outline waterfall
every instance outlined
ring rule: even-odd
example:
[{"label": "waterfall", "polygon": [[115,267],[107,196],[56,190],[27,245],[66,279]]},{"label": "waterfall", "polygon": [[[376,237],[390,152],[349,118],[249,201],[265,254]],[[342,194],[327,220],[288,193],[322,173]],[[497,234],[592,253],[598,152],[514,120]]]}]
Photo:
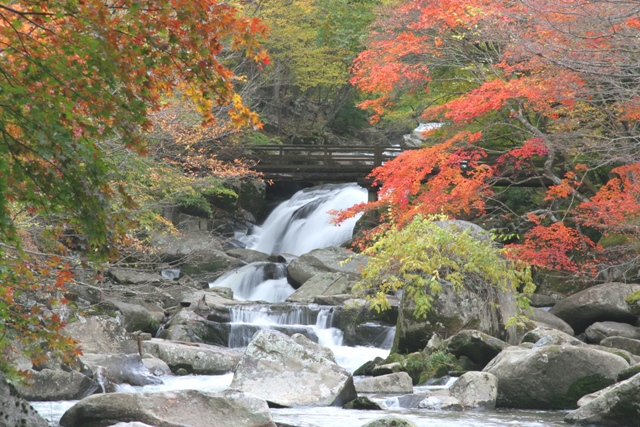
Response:
[{"label": "waterfall", "polygon": [[[301,255],[315,249],[342,244],[351,237],[357,218],[352,218],[337,226],[331,223],[333,217],[328,212],[334,210],[341,210],[367,200],[367,191],[355,184],[329,184],[298,191],[291,199],[280,204],[268,217],[262,227],[255,227],[252,235],[237,237],[246,244],[248,248],[267,253],[282,253]],[[246,265],[239,269],[225,274],[210,284],[210,287],[228,287],[233,290],[234,299],[241,300],[275,302],[282,302],[295,291],[287,282],[284,265],[264,262],[257,262]]]},{"label": "waterfall", "polygon": [[255,227],[253,236],[247,236],[248,248],[267,253],[284,253],[296,255],[301,255],[315,249],[339,245],[351,238],[357,218],[352,218],[337,226],[331,223],[332,217],[328,212],[332,210],[342,210],[367,200],[367,191],[356,184],[328,184],[321,186],[302,190],[298,192],[290,199],[280,204],[268,217],[262,227]]}]

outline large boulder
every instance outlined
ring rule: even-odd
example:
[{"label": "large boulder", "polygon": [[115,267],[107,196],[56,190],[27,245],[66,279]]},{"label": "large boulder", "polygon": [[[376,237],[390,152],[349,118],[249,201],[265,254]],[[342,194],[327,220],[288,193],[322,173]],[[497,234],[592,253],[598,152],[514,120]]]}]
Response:
[{"label": "large boulder", "polygon": [[224,347],[202,344],[190,344],[173,342],[159,339],[154,339],[142,342],[143,352],[151,355],[162,360],[170,366],[173,372],[181,368],[190,373],[205,375],[217,375],[227,373],[233,371],[242,356],[239,352]]},{"label": "large boulder", "polygon": [[615,336],[620,337],[624,337],[634,339],[640,339],[640,328],[629,324],[609,321],[602,322],[597,322],[588,327],[585,332],[588,342],[593,343],[599,343],[606,338]]},{"label": "large boulder", "polygon": [[[160,338],[164,338],[169,340],[220,345],[227,346],[229,342],[229,336],[231,328],[229,324],[210,321],[190,309],[183,309],[174,315],[159,335]],[[212,312],[219,312],[214,308],[207,307],[205,312],[199,310],[200,313],[207,315]]]},{"label": "large boulder", "polygon": [[151,244],[155,247],[157,253],[163,261],[176,263],[180,263],[182,272],[186,274],[195,274],[217,272],[228,268],[239,261],[235,258],[231,257],[224,253],[222,245],[219,240],[210,233],[205,231],[195,231],[182,235],[164,234],[153,237]]},{"label": "large boulder", "polygon": [[160,284],[163,280],[162,276],[158,274],[150,272],[135,270],[136,269],[114,268],[108,269],[108,275],[120,284],[134,285],[147,284]]},{"label": "large boulder", "polygon": [[270,330],[261,330],[255,334],[236,369],[231,387],[263,398],[275,406],[341,406],[357,397],[352,378],[349,372],[317,351],[315,344],[298,336],[293,338],[279,332]]},{"label": "large boulder", "polygon": [[501,340],[476,330],[463,330],[446,340],[442,345],[448,353],[453,353],[456,357],[465,356],[479,366],[484,367],[505,348],[510,345]]},{"label": "large boulder", "polygon": [[329,247],[327,248],[317,249],[301,256],[290,263],[287,270],[287,277],[292,286],[297,289],[314,276],[323,273],[343,273],[354,280],[358,280],[361,272],[367,261],[366,257],[360,256],[350,259],[354,254],[350,251],[344,248],[338,247]]},{"label": "large boulder", "polygon": [[41,371],[31,373],[30,377],[26,379],[24,383],[17,384],[16,388],[22,397],[30,401],[43,401],[76,400],[81,399],[94,393],[100,386],[97,381],[79,372],[75,371],[66,372],[61,370],[44,369]]},{"label": "large boulder", "polygon": [[629,379],[616,384],[603,391],[598,393],[579,408],[566,415],[564,419],[565,422],[583,425],[594,425],[612,427],[640,427],[640,374],[637,374]]},{"label": "large boulder", "polygon": [[451,386],[449,390],[452,396],[459,400],[463,407],[470,408],[495,409],[497,400],[498,386],[498,379],[493,373],[472,371],[464,374]]},{"label": "large boulder", "polygon": [[85,317],[80,317],[74,322],[67,325],[63,330],[64,334],[80,342],[80,347],[84,353],[101,353],[110,354],[123,353],[128,354],[137,352],[137,338],[130,334],[126,330],[122,325],[122,318],[119,314],[112,318],[108,315]]},{"label": "large boulder", "polygon": [[629,366],[626,360],[619,356],[585,346],[558,345],[550,345],[527,349],[519,347],[508,347],[485,367],[484,371],[494,374],[499,380],[497,406],[527,409],[574,409],[580,397],[603,388],[615,382],[618,374]]},{"label": "large boulder", "polygon": [[48,427],[49,423],[41,416],[37,412],[27,401],[20,397],[13,386],[7,382],[4,373],[0,371],[0,425],[10,427],[16,426],[27,427]]},{"label": "large boulder", "polygon": [[209,427],[213,425],[217,427],[266,427],[275,425],[265,400],[233,390],[228,390],[218,393],[207,393],[194,390],[184,390],[182,391],[142,393],[138,394],[115,393],[91,396],[77,403],[62,416],[59,424],[63,427],[106,427],[118,423],[135,421],[154,426],[171,427]]},{"label": "large boulder", "polygon": [[583,346],[586,344],[573,336],[559,330],[546,327],[539,327],[527,332],[523,337],[521,341],[523,343],[532,343],[538,347],[548,345],[563,345],[565,344],[579,346]]},{"label": "large boulder", "polygon": [[441,280],[442,292],[434,297],[431,310],[427,314],[426,318],[418,318],[414,315],[415,303],[408,293],[404,293],[401,301],[394,344],[392,351],[400,353],[410,353],[424,349],[430,338],[435,334],[444,338],[451,337],[463,329],[474,329],[512,344],[516,344],[517,338],[514,328],[505,329],[506,321],[516,314],[516,303],[513,295],[497,291],[489,284],[483,280],[473,280],[469,277],[465,281],[464,289],[457,292],[450,283]]},{"label": "large boulder", "polygon": [[558,302],[549,312],[566,321],[574,330],[576,334],[583,333],[592,323],[604,321],[614,321],[626,323],[632,323],[636,321],[637,317],[633,315],[630,308],[625,299],[630,293],[640,289],[640,284],[627,284],[614,282],[597,285],[574,294]]},{"label": "large boulder", "polygon": [[155,334],[164,317],[164,313],[157,311],[151,312],[140,305],[127,303],[125,302],[112,299],[108,299],[105,304],[112,307],[116,310],[121,312],[123,316],[122,326],[129,332],[133,332],[140,331]]},{"label": "large boulder", "polygon": [[532,306],[532,311],[528,315],[529,318],[538,324],[538,326],[544,326],[559,330],[570,335],[574,335],[574,331],[572,327],[566,322],[548,311],[533,307]]},{"label": "large boulder", "polygon": [[369,377],[358,380],[355,384],[356,391],[359,393],[413,393],[413,385],[411,377],[405,372],[398,372],[390,374],[374,377]]},{"label": "large boulder", "polygon": [[310,303],[314,301],[317,296],[327,296],[349,294],[356,281],[352,275],[341,273],[321,273],[310,278],[291,295],[287,299],[288,302]]}]

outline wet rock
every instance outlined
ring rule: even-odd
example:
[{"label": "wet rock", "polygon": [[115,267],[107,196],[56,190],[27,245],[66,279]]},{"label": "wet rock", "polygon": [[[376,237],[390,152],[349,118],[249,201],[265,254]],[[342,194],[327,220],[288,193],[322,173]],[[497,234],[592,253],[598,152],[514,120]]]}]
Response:
[{"label": "wet rock", "polygon": [[172,427],[210,427],[215,419],[215,427],[276,427],[265,400],[233,390],[228,390],[218,393],[209,393],[192,390],[182,391],[144,393],[136,394],[116,393],[91,396],[78,402],[63,415],[60,421],[61,427],[98,427],[109,426],[118,422],[139,422],[153,426]]},{"label": "wet rock", "polygon": [[255,334],[236,369],[231,387],[264,398],[274,406],[341,406],[357,397],[352,377],[346,370],[316,351],[315,347],[302,340],[298,342],[284,334],[275,331],[261,330]]},{"label": "wet rock", "polygon": [[287,299],[288,302],[294,302],[309,303],[314,301],[317,296],[330,296],[335,295],[348,294],[356,282],[351,274],[339,273],[322,273],[311,277],[291,295]]},{"label": "wet rock", "polygon": [[597,285],[574,294],[558,302],[549,312],[566,321],[574,330],[576,334],[582,333],[592,324],[596,322],[609,321],[632,323],[638,318],[632,314],[625,300],[628,294],[640,289],[640,284],[614,283]]},{"label": "wet rock", "polygon": [[360,427],[416,427],[416,425],[410,421],[400,417],[394,416],[386,416],[381,418],[374,420],[363,425]]},{"label": "wet rock", "polygon": [[365,396],[361,396],[349,402],[343,406],[343,409],[364,410],[382,410],[381,406]]},{"label": "wet rock", "polygon": [[294,260],[288,265],[287,274],[287,278],[294,288],[298,288],[301,286],[313,276],[324,273],[343,273],[351,277],[355,280],[359,279],[361,270],[366,264],[368,258],[359,256],[348,261],[354,254],[346,249],[338,247],[327,247],[329,248],[317,249],[305,254]]},{"label": "wet rock", "polygon": [[144,354],[142,360],[142,362],[152,375],[159,377],[160,376],[167,376],[172,374],[171,370],[169,366],[165,362],[158,358],[152,356],[148,354]]},{"label": "wet rock", "polygon": [[101,372],[110,383],[117,384],[129,384],[135,386],[140,386],[156,384],[160,384],[163,382],[152,375],[143,363],[139,355],[135,354],[118,354],[114,355],[106,354],[86,354],[81,357],[82,362],[89,366],[94,373],[100,366],[103,370]]},{"label": "wet rock", "polygon": [[640,339],[640,328],[629,324],[609,321],[605,321],[603,322],[597,322],[588,327],[585,332],[588,342],[593,343],[600,343],[603,339],[614,336],[630,338],[636,340]]},{"label": "wet rock", "polygon": [[640,425],[640,405],[637,404],[640,400],[640,373],[629,379],[616,384],[608,389],[598,393],[597,397],[591,399],[579,408],[566,415],[564,419],[565,422],[583,425],[591,425],[608,426],[613,427],[618,426],[623,427]]},{"label": "wet rock", "polygon": [[509,346],[506,342],[476,330],[463,330],[443,342],[443,346],[446,351],[453,354],[457,357],[464,356],[468,357],[471,361],[480,366],[483,367],[496,356],[505,348]]},{"label": "wet rock", "polygon": [[456,398],[452,396],[429,396],[423,400],[418,404],[418,408],[423,409],[435,411],[462,411],[463,408],[461,402]]},{"label": "wet rock", "polygon": [[366,362],[354,371],[353,375],[356,376],[363,376],[361,375],[372,376],[373,374],[373,370],[376,366],[384,361],[384,359],[380,357],[376,357],[375,359],[370,361]]},{"label": "wet rock", "polygon": [[498,389],[498,378],[493,374],[486,372],[468,372],[463,375],[451,386],[449,390],[452,396],[459,400],[463,407],[470,408],[495,409],[496,405]]},{"label": "wet rock", "polygon": [[262,252],[257,251],[249,249],[241,248],[235,248],[233,249],[226,250],[226,254],[232,257],[243,261],[246,263],[263,262],[267,262],[270,256]]},{"label": "wet rock", "polygon": [[67,325],[63,330],[64,334],[80,342],[80,347],[83,352],[90,353],[115,354],[120,353],[128,354],[137,352],[137,338],[130,334],[126,330],[122,325],[121,317],[116,315],[116,317],[104,316],[95,316],[86,318],[80,317],[74,322]]},{"label": "wet rock", "polygon": [[355,382],[355,388],[358,393],[413,393],[413,386],[411,377],[405,372],[398,372],[380,376],[363,378]]},{"label": "wet rock", "polygon": [[151,340],[142,342],[143,352],[148,353],[162,360],[170,366],[174,373],[180,368],[184,369],[189,373],[204,375],[217,375],[227,373],[233,371],[242,356],[239,352],[224,347],[202,344],[192,344],[190,345],[158,339]]},{"label": "wet rock", "polygon": [[90,395],[98,390],[99,386],[98,382],[91,378],[79,372],[75,371],[67,372],[60,370],[43,369],[42,371],[32,373],[30,377],[26,379],[24,384],[20,383],[16,387],[21,396],[27,400],[32,401],[78,400]]},{"label": "wet rock", "polygon": [[511,347],[505,349],[485,367],[484,371],[495,375],[499,382],[497,406],[527,409],[574,409],[579,398],[609,385],[615,381],[619,372],[630,366],[622,357],[585,346],[551,345],[527,349]]},{"label": "wet rock", "polygon": [[14,387],[6,381],[5,374],[0,371],[0,425],[10,427],[16,426],[29,427],[48,427],[49,423],[42,417],[35,410],[27,401],[20,397]]}]

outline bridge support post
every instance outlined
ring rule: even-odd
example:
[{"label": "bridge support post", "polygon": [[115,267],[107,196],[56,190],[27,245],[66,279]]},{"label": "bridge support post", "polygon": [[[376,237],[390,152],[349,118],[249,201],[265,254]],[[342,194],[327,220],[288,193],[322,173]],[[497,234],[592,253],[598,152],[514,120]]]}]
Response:
[{"label": "bridge support post", "polygon": [[373,180],[366,178],[358,178],[357,182],[359,186],[367,189],[368,193],[368,202],[374,202],[378,200],[378,191],[380,187],[377,185],[373,186]]}]

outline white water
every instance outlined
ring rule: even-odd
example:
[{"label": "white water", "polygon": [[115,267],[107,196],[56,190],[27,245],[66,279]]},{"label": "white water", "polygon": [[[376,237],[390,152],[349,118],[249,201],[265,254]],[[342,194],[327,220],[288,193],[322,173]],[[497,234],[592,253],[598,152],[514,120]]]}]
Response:
[{"label": "white water", "polygon": [[338,226],[331,223],[333,216],[327,212],[334,210],[342,210],[367,200],[367,190],[355,184],[346,185],[326,185],[298,191],[291,199],[280,204],[269,216],[262,227],[255,227],[253,235],[241,239],[248,243],[248,248],[269,254],[274,253],[283,253],[297,255],[301,255],[314,249],[340,245],[351,237],[357,218],[350,219]]},{"label": "white water", "polygon": [[[244,237],[250,248],[268,253],[279,252],[299,255],[314,249],[340,244],[351,237],[355,218],[338,228],[329,223],[331,218],[326,212],[333,209],[343,209],[366,199],[366,192],[355,185],[343,186],[326,186],[297,193],[291,200],[280,205],[254,235]],[[300,408],[272,409],[273,418],[278,422],[304,427],[357,427],[383,415],[391,413],[407,418],[420,427],[492,427],[496,426],[547,427],[563,426],[563,413],[526,411],[492,412],[467,411],[462,413],[419,410],[405,410],[395,407],[393,396],[371,396],[379,403],[388,408],[386,412],[344,410],[337,408]],[[352,372],[364,363],[378,356],[387,357],[390,334],[381,348],[365,347],[349,347],[342,345],[343,332],[332,327],[332,312],[329,307],[293,308],[277,310],[272,305],[253,305],[232,310],[230,347],[245,347],[256,328],[280,328],[299,329],[307,335],[315,336],[319,343],[332,349],[339,364]],[[226,275],[211,285],[232,287],[236,299],[243,300],[276,302],[285,300],[293,291],[286,281],[286,277],[269,263],[254,263]],[[217,376],[162,377],[164,384],[144,387],[120,385],[117,391],[129,393],[191,389],[213,392],[225,389],[230,385],[233,374]],[[65,411],[76,402],[34,402],[33,406],[55,425]],[[415,389],[422,392],[424,386]]]}]

